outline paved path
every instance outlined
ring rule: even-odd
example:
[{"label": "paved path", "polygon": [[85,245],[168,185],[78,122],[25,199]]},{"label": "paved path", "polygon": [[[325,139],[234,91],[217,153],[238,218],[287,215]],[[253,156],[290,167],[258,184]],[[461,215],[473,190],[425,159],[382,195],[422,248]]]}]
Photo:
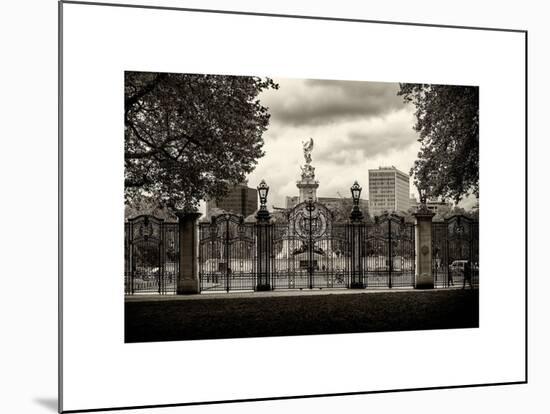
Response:
[{"label": "paved path", "polygon": [[[270,292],[177,296],[167,296],[150,300],[128,300],[125,304],[125,342],[137,342],[281,336],[392,331],[461,328],[473,328],[479,326],[479,310],[478,290],[439,289],[435,290],[392,290],[374,291],[353,290],[322,292]],[[219,355],[201,355],[205,358],[215,358]]]},{"label": "paved path", "polygon": [[400,287],[396,287],[391,289],[387,288],[372,289],[368,290],[364,289],[350,289],[346,288],[338,289],[314,289],[262,291],[260,292],[246,291],[214,292],[204,292],[200,294],[190,295],[177,295],[139,294],[125,297],[126,302],[172,301],[204,300],[213,299],[250,298],[273,297],[311,296],[326,295],[354,295],[387,293],[424,292],[435,292],[443,290],[456,290],[461,288],[461,286],[442,289],[437,289],[419,290],[408,287],[404,288]]}]

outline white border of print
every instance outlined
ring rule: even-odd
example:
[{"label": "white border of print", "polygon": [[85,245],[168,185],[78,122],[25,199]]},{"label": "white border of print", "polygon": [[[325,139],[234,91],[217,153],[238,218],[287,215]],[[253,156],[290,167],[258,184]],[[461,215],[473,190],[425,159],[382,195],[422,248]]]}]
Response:
[{"label": "white border of print", "polygon": [[[522,201],[525,190],[525,148],[520,143],[525,131],[524,106],[524,35],[520,33],[482,31],[330,21],[89,6],[64,3],[63,48],[63,323],[63,410],[67,410],[338,393],[523,381],[525,376],[525,288],[523,284],[525,235],[523,226],[506,226],[507,237],[499,237],[508,214],[501,204],[502,195],[511,192]],[[482,277],[480,329],[261,338],[133,344],[123,343],[123,118],[123,70],[266,75],[276,77],[418,82],[479,85],[481,122],[480,174],[481,196],[480,241]],[[513,205],[518,216],[526,215],[523,202]],[[418,45],[432,52],[420,54]]]}]

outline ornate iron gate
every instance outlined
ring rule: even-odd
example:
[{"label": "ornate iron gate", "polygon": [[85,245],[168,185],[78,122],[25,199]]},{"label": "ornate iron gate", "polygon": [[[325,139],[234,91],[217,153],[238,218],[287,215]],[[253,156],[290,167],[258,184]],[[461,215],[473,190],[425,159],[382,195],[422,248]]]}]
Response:
[{"label": "ornate iron gate", "polygon": [[477,220],[473,220],[465,216],[457,215],[449,218],[442,222],[436,222],[432,223],[432,233],[433,255],[432,268],[436,287],[446,287],[457,286],[462,287],[466,285],[478,286],[479,282],[479,239],[478,235],[479,225]]},{"label": "ornate iron gate", "polygon": [[316,202],[307,201],[298,205],[288,213],[286,222],[274,224],[273,254],[272,259],[273,265],[272,280],[271,284],[273,289],[345,288],[349,286],[348,271],[348,262],[346,230],[346,224],[341,225],[333,223],[332,214],[324,205]]},{"label": "ornate iron gate", "polygon": [[162,294],[175,293],[177,276],[179,272],[179,235],[177,223],[168,223],[161,219],[147,215],[142,215],[129,220],[125,225],[125,294],[146,293],[157,293]]},{"label": "ornate iron gate", "polygon": [[448,287],[448,266],[449,262],[447,256],[447,226],[445,222],[432,222],[432,272],[434,280],[434,287]]},{"label": "ornate iron gate", "polygon": [[255,223],[244,223],[243,217],[232,214],[223,214],[212,218],[211,223],[199,223],[199,274],[201,291],[254,290],[256,286]]},{"label": "ornate iron gate", "polygon": [[366,276],[364,286],[369,288],[413,287],[415,276],[415,225],[411,223],[406,223],[403,217],[393,214],[385,214],[376,218],[375,223],[367,224],[365,233],[366,238],[365,245],[366,254],[364,267]]}]

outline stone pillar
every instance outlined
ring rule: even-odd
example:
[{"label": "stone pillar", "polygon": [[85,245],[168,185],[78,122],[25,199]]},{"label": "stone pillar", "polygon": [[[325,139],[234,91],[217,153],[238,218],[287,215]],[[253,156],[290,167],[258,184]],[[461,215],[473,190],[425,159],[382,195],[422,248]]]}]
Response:
[{"label": "stone pillar", "polygon": [[202,214],[198,212],[176,212],[178,218],[179,226],[179,273],[177,281],[177,294],[195,294],[200,292],[198,272],[198,231],[197,220]]},{"label": "stone pillar", "polygon": [[415,261],[415,267],[416,271],[415,278],[415,288],[420,289],[429,289],[434,288],[434,279],[432,271],[432,221],[434,214],[425,207],[421,207],[418,212],[414,214],[416,219],[415,242],[415,252],[416,256]]}]

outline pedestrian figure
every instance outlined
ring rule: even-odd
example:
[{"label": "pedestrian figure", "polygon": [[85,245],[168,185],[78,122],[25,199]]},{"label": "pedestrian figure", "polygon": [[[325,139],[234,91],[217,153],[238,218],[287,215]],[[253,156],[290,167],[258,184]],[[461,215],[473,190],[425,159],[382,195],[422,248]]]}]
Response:
[{"label": "pedestrian figure", "polygon": [[463,285],[462,289],[465,289],[466,283],[467,280],[469,284],[471,289],[473,289],[472,280],[472,274],[470,262],[469,260],[464,263],[463,274],[464,274],[463,281]]},{"label": "pedestrian figure", "polygon": [[451,266],[450,270],[449,268],[448,271],[448,281],[447,285],[450,286],[454,286],[453,275],[454,269],[455,268]]}]

